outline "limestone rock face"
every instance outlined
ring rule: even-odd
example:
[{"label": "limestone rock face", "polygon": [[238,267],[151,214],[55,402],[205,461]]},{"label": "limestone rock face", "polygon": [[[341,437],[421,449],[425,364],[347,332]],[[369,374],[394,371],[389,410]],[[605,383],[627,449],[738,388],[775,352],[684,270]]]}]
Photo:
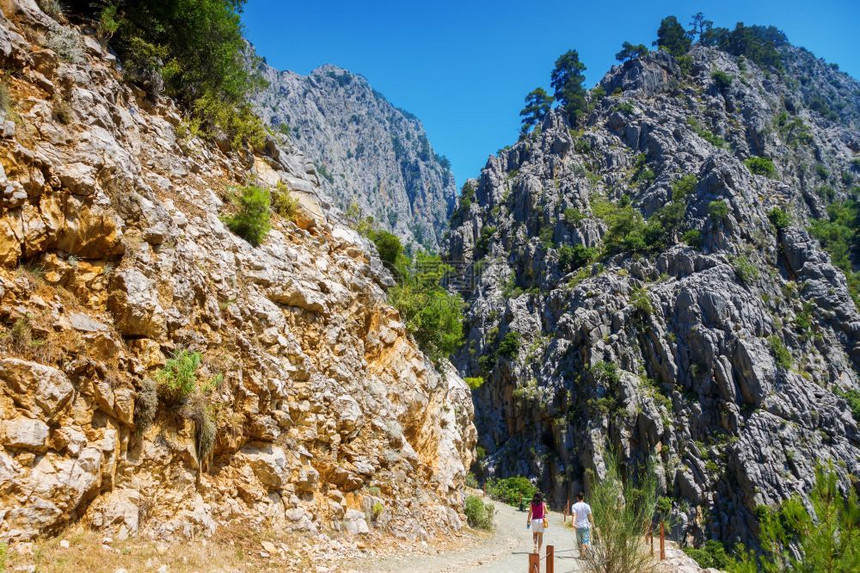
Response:
[{"label": "limestone rock face", "polygon": [[[120,71],[95,39],[42,13],[33,1],[4,3],[0,18],[0,61],[16,72],[7,76],[15,122],[0,141],[0,512],[0,539],[14,542],[56,533],[75,520],[118,536],[167,537],[209,535],[223,523],[308,533],[315,540],[337,532],[388,533],[412,540],[460,526],[461,491],[476,439],[470,393],[452,366],[436,369],[410,340],[396,310],[388,305],[384,288],[393,282],[370,243],[337,222],[319,189],[313,167],[298,151],[269,139],[264,153],[253,157],[249,150],[227,156],[208,142],[176,136],[181,113],[168,99],[152,104],[121,80]],[[299,216],[292,222],[274,216],[272,232],[256,249],[229,231],[220,220],[236,184],[254,178],[271,187],[283,182],[299,197]],[[171,401],[161,371],[169,357],[199,353],[191,396]],[[62,30],[85,54],[71,63],[40,44],[45,27]],[[74,120],[64,124],[54,118],[55,93],[73,109]],[[386,506],[386,521],[371,524],[369,510],[378,501]],[[428,238],[437,229],[427,216]]]},{"label": "limestone rock face", "polygon": [[287,71],[279,72],[263,64],[260,70],[270,85],[256,97],[255,104],[260,116],[276,127],[289,127],[288,142],[311,159],[322,189],[343,212],[355,203],[366,216],[373,216],[376,225],[390,230],[410,244],[436,250],[443,234],[448,227],[448,220],[455,203],[456,191],[454,179],[446,160],[434,153],[420,122],[416,117],[392,105],[361,76],[331,65],[325,65],[304,76]]},{"label": "limestone rock face", "polygon": [[[801,49],[785,48],[794,75],[779,77],[717,50],[698,46],[693,48],[691,73],[685,75],[672,56],[660,51],[614,68],[599,84],[605,93],[577,131],[555,110],[537,130],[489,161],[475,184],[477,201],[454,217],[447,252],[476,271],[476,287],[468,293],[468,343],[454,361],[462,376],[483,376],[486,382],[473,393],[481,445],[488,454],[480,469],[486,475],[536,475],[553,502],[561,505],[584,485],[587,470],[602,474],[607,449],[615,449],[627,466],[655,457],[661,493],[674,499],[678,534],[692,540],[755,541],[755,507],[811,491],[816,463],[832,461],[846,488],[860,469],[860,433],[842,393],[858,389],[860,318],[843,276],[806,228],[814,218],[826,217],[828,203],[856,195],[860,83],[823,65],[800,65],[808,57]],[[833,92],[838,122],[806,106],[807,87]],[[646,218],[636,235],[594,260],[582,248],[604,248],[609,240],[635,230],[638,216]],[[773,158],[774,178],[753,174],[743,161],[754,154]],[[778,230],[768,218],[776,207],[790,215],[791,225]],[[684,176],[693,176],[688,197],[673,197],[673,186]],[[716,85],[712,72],[719,69],[734,78],[729,86]]]}]

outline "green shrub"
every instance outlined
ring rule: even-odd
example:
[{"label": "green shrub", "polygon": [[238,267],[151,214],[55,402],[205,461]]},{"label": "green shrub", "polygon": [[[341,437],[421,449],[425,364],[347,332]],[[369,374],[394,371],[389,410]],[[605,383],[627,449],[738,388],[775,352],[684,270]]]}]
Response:
[{"label": "green shrub", "polygon": [[836,390],[836,394],[845,399],[848,403],[852,416],[857,424],[860,425],[860,390],[854,389],[850,389],[845,391]]},{"label": "green shrub", "polygon": [[777,207],[775,207],[769,211],[768,218],[777,230],[781,231],[789,227],[791,223],[791,219],[789,215],[781,209]]},{"label": "green shrub", "polygon": [[595,543],[584,556],[587,571],[644,573],[653,569],[653,561],[642,539],[643,532],[653,521],[657,497],[657,481],[651,461],[644,468],[621,464],[617,454],[607,452],[604,475],[599,480],[592,469],[587,469],[585,477],[591,493],[589,502],[592,508],[595,528],[599,533],[600,543]]},{"label": "green shrub", "polygon": [[0,573],[2,573],[6,571],[7,558],[8,554],[8,545],[5,541],[0,543]]},{"label": "green shrub", "polygon": [[531,500],[534,494],[538,491],[528,478],[521,476],[515,476],[501,479],[492,478],[486,481],[486,490],[488,495],[506,504],[517,506],[521,498],[526,502]]},{"label": "green shrub", "polygon": [[193,391],[197,390],[197,371],[201,363],[202,358],[200,353],[186,350],[180,350],[167,360],[164,367],[157,373],[155,379],[158,385],[159,393],[165,401],[171,404],[184,402]]},{"label": "green shrub", "polygon": [[115,33],[119,30],[120,22],[118,11],[120,7],[116,4],[108,4],[104,8],[99,16],[96,28],[97,35],[102,42],[106,42],[112,38]]},{"label": "green shrub", "polygon": [[380,257],[383,262],[390,270],[395,271],[401,264],[403,255],[403,247],[399,238],[392,233],[382,230],[373,230],[368,235],[371,240],[375,245]]},{"label": "green shrub", "polygon": [[438,256],[421,252],[416,255],[415,265],[410,272],[407,264],[399,265],[399,283],[389,291],[389,300],[399,311],[406,325],[407,330],[423,351],[432,361],[437,362],[449,355],[461,346],[463,335],[463,301],[459,294],[451,293],[441,286],[442,279],[451,268],[443,264]]},{"label": "green shrub", "polygon": [[630,302],[636,310],[646,316],[650,316],[654,312],[654,308],[647,291],[643,287],[638,287],[633,289],[630,295]]},{"label": "green shrub", "polygon": [[[751,553],[741,552],[741,559],[729,567],[730,571],[768,571],[856,571],[860,541],[860,529],[857,525],[860,508],[855,487],[847,487],[847,496],[838,490],[838,475],[831,467],[816,467],[816,480],[810,496],[810,505],[814,513],[810,513],[802,501],[795,497],[785,501],[777,508],[762,507],[756,512],[759,520],[761,554],[757,556]],[[799,551],[801,558],[796,560],[793,549]]]},{"label": "green shrub", "polygon": [[272,193],[272,208],[279,216],[291,221],[295,221],[299,205],[299,199],[292,194],[287,186],[280,181]]},{"label": "green shrub", "polygon": [[773,179],[776,175],[775,167],[771,159],[764,157],[752,156],[743,161],[751,173],[764,176]]},{"label": "green shrub", "polygon": [[252,113],[248,100],[249,94],[265,84],[253,65],[246,65],[246,46],[239,14],[245,0],[177,0],[169,2],[158,0],[119,1],[104,2],[99,21],[104,21],[113,32],[111,45],[119,54],[127,78],[155,95],[164,90],[203,123],[203,134],[214,136],[223,132],[233,146],[244,144],[258,145],[265,138],[265,129],[261,121]]},{"label": "green shrub", "polygon": [[777,130],[786,142],[796,148],[800,144],[809,144],[812,140],[809,128],[800,117],[790,118],[787,112],[783,111],[778,114],[774,120],[774,124]]},{"label": "green shrub", "polygon": [[698,177],[694,174],[688,174],[675,181],[672,185],[672,201],[686,201],[692,194],[698,183]]},{"label": "green shrub", "polygon": [[823,180],[827,180],[830,176],[830,174],[825,165],[821,163],[817,163],[815,166],[815,170],[816,174],[819,178]]},{"label": "green shrub", "polygon": [[583,245],[564,245],[559,248],[559,265],[561,272],[565,273],[574,271],[597,259],[599,255],[599,250],[593,247],[586,247]]},{"label": "green shrub", "polygon": [[657,33],[656,45],[661,49],[666,51],[676,58],[684,56],[691,46],[692,41],[684,28],[680,24],[675,16],[667,16],[661,20]]},{"label": "green shrub", "polygon": [[645,239],[646,225],[642,215],[630,205],[619,206],[608,201],[592,201],[592,207],[596,216],[605,222],[608,228],[603,238],[605,250],[609,254],[625,252],[644,252],[649,249]]},{"label": "green shrub", "polygon": [[741,255],[731,259],[737,277],[745,284],[750,285],[758,279],[760,275],[758,268],[745,256]]},{"label": "green shrub", "polygon": [[492,504],[484,502],[480,496],[474,495],[466,496],[464,512],[467,518],[467,522],[470,527],[491,531],[494,529],[494,516],[495,510]]},{"label": "green shrub", "polygon": [[721,138],[705,128],[693,117],[688,117],[687,122],[695,133],[715,147],[724,148],[727,146],[726,142]]},{"label": "green shrub", "polygon": [[480,388],[484,384],[485,380],[484,378],[479,376],[480,377],[469,377],[463,378],[464,381],[471,390],[474,391]]},{"label": "green shrub", "polygon": [[854,272],[854,253],[860,253],[860,204],[856,200],[851,199],[831,204],[828,208],[828,219],[813,220],[808,232],[818,239],[830,256],[832,263],[843,271],[847,279],[849,291],[856,304],[860,309],[860,272]]},{"label": "green shrub", "polygon": [[725,200],[716,200],[710,202],[708,206],[708,212],[710,216],[716,220],[721,220],[725,219],[728,215],[729,211],[729,207]]},{"label": "green shrub", "polygon": [[495,226],[487,225],[482,227],[480,235],[476,245],[478,249],[484,251],[488,251],[490,242],[497,229]]},{"label": "green shrub", "polygon": [[573,225],[577,224],[586,218],[582,211],[576,208],[567,208],[564,212],[564,219],[568,224]]},{"label": "green shrub", "polygon": [[711,77],[714,81],[719,90],[723,90],[731,86],[734,77],[721,70],[716,70],[712,72]]},{"label": "green shrub", "polygon": [[239,211],[235,214],[223,217],[223,220],[230,230],[247,241],[253,246],[257,246],[262,243],[271,227],[270,222],[270,213],[271,197],[269,191],[261,186],[249,185],[240,189],[240,194],[233,198]]},{"label": "green shrub", "polygon": [[554,227],[551,225],[547,225],[549,226],[542,227],[539,232],[539,240],[545,247],[550,248],[555,244],[553,239],[554,233]]},{"label": "green shrub", "polygon": [[375,523],[384,511],[384,505],[378,501],[373,504],[372,509],[372,519]]},{"label": "green shrub", "polygon": [[701,247],[702,238],[701,231],[694,229],[690,229],[683,234],[682,240],[687,244],[692,247],[697,249]]},{"label": "green shrub", "polygon": [[647,164],[647,158],[645,153],[641,153],[636,156],[633,168],[633,173],[631,179],[632,182],[638,182],[642,188],[646,188],[652,184],[656,176],[653,170],[650,169]]},{"label": "green shrub", "polygon": [[613,107],[613,111],[621,113],[627,115],[631,115],[634,113],[635,109],[632,103],[624,101],[619,103]]},{"label": "green shrub", "polygon": [[793,361],[791,354],[782,341],[778,336],[773,335],[768,337],[768,344],[778,366],[782,369],[787,369],[791,368]]},{"label": "green shrub", "polygon": [[516,359],[521,345],[521,334],[515,331],[509,331],[503,338],[499,344],[498,351],[499,354],[510,359]]},{"label": "green shrub", "polygon": [[700,567],[705,568],[715,568],[724,570],[732,564],[733,560],[727,553],[724,546],[719,541],[713,540],[709,540],[700,548],[684,547],[683,551],[697,562]]}]

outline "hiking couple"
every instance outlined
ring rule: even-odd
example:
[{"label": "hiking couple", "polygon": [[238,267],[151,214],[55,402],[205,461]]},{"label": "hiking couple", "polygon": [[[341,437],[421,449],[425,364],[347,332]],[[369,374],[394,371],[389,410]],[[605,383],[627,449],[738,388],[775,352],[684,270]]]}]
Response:
[{"label": "hiking couple", "polygon": [[[572,508],[572,517],[576,533],[576,539],[579,547],[580,557],[584,556],[590,544],[591,530],[594,526],[592,511],[590,505],[584,502],[584,492],[578,492],[577,501]],[[527,528],[531,528],[533,535],[534,553],[540,553],[543,542],[543,534],[548,525],[548,510],[540,492],[536,492],[530,504],[527,519]]]}]

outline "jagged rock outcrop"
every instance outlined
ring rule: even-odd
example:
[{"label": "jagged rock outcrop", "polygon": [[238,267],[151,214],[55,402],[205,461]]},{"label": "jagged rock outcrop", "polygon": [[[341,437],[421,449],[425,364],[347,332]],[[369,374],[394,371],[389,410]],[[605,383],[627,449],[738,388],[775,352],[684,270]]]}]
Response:
[{"label": "jagged rock outcrop", "polygon": [[[462,376],[484,376],[484,385],[474,392],[479,443],[488,453],[480,468],[485,475],[533,474],[559,506],[583,485],[586,469],[601,475],[607,450],[616,449],[627,468],[654,455],[662,495],[673,497],[678,536],[755,543],[757,504],[771,504],[812,488],[815,464],[832,461],[846,488],[860,469],[860,431],[840,393],[857,389],[860,364],[860,319],[842,273],[804,229],[812,218],[824,216],[828,202],[855,194],[860,136],[851,121],[835,122],[808,108],[794,84],[827,83],[834,92],[853,94],[839,112],[849,120],[859,111],[859,83],[831,69],[820,75],[815,67],[780,76],[717,50],[696,46],[689,75],[666,52],[656,52],[613,69],[599,84],[605,96],[595,95],[583,129],[573,131],[559,110],[553,111],[537,130],[491,159],[475,184],[477,201],[455,215],[447,250],[451,259],[471,263],[479,279],[468,299],[468,343],[455,360]],[[773,178],[753,174],[742,160],[753,155],[769,156],[776,166]],[[614,236],[617,248],[596,262],[582,248],[603,246]],[[791,224],[778,230],[768,219],[774,207],[789,213]],[[690,196],[682,197],[677,181],[692,174]]]},{"label": "jagged rock outcrop", "polygon": [[[417,540],[440,528],[459,528],[462,486],[475,440],[469,389],[450,367],[438,371],[411,342],[396,310],[387,304],[383,286],[391,281],[370,243],[335,219],[318,199],[314,170],[300,154],[269,141],[265,152],[226,155],[205,141],[177,137],[180,112],[165,98],[155,103],[122,81],[114,59],[93,37],[43,14],[32,0],[13,0],[0,11],[0,52],[10,104],[2,113],[0,153],[0,540],[20,541],[58,532],[74,520],[124,536],[140,534],[173,538],[211,533],[221,522],[315,534],[382,532]],[[278,219],[264,243],[256,248],[229,232],[220,219],[234,187],[251,178],[271,187],[285,181],[300,201],[295,221]],[[157,396],[154,381],[167,358],[183,350],[199,352],[202,360],[197,379],[211,385],[202,404],[171,407]],[[62,34],[62,53],[51,35]]]},{"label": "jagged rock outcrop", "polygon": [[344,212],[355,202],[364,215],[373,217],[376,225],[390,230],[404,239],[407,245],[437,250],[455,203],[456,191],[454,178],[446,161],[434,153],[420,122],[415,116],[392,105],[361,76],[332,65],[322,66],[303,76],[287,71],[279,72],[264,64],[259,69],[269,85],[254,98],[259,115],[274,125],[289,127],[289,141],[315,162],[322,188]]}]

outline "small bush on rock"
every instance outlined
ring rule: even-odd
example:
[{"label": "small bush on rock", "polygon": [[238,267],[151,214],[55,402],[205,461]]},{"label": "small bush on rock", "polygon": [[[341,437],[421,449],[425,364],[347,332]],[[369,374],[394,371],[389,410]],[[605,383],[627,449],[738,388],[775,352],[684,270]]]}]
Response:
[{"label": "small bush on rock", "polygon": [[731,86],[734,77],[721,70],[715,70],[711,75],[711,76],[718,88],[718,89],[723,90]]},{"label": "small bush on rock", "polygon": [[775,178],[776,172],[773,162],[770,158],[754,156],[746,159],[744,163],[753,174],[760,175],[770,178]]},{"label": "small bush on rock", "polygon": [[484,384],[485,380],[483,377],[467,377],[463,379],[463,380],[472,391],[476,390]]},{"label": "small bush on rock", "polygon": [[298,198],[293,195],[284,183],[280,182],[272,193],[272,208],[278,215],[290,221],[294,221],[298,210],[299,202]]},{"label": "small bush on rock", "polygon": [[781,209],[775,206],[768,214],[768,218],[777,230],[781,231],[789,227],[791,223],[791,219],[789,215]]},{"label": "small bush on rock", "polygon": [[709,215],[713,218],[720,221],[724,219],[728,216],[729,211],[728,204],[723,200],[717,200],[709,203],[708,208]]},{"label": "small bush on rock", "polygon": [[158,406],[158,390],[156,382],[152,379],[146,378],[141,383],[135,403],[134,420],[136,431],[141,435],[151,425],[155,418]]},{"label": "small bush on rock", "polygon": [[513,331],[509,331],[503,338],[499,345],[498,350],[499,354],[512,359],[516,359],[521,345],[521,337],[520,333]]},{"label": "small bush on rock", "polygon": [[791,354],[782,341],[778,336],[772,335],[767,339],[772,353],[778,366],[783,369],[787,369],[791,368],[793,361]]},{"label": "small bush on rock", "polygon": [[260,245],[271,228],[270,217],[271,196],[268,190],[262,187],[254,185],[242,187],[240,193],[234,200],[239,211],[235,214],[223,217],[223,220],[230,230],[244,239],[254,246]]},{"label": "small bush on rock", "polygon": [[466,516],[468,525],[471,527],[490,531],[494,529],[494,518],[495,510],[492,504],[486,502],[479,496],[473,495],[466,496],[464,512]]},{"label": "small bush on rock", "polygon": [[186,350],[179,350],[172,358],[168,359],[164,366],[156,375],[159,393],[167,403],[172,404],[184,402],[197,387],[197,371],[201,363],[202,358],[200,353]]}]

